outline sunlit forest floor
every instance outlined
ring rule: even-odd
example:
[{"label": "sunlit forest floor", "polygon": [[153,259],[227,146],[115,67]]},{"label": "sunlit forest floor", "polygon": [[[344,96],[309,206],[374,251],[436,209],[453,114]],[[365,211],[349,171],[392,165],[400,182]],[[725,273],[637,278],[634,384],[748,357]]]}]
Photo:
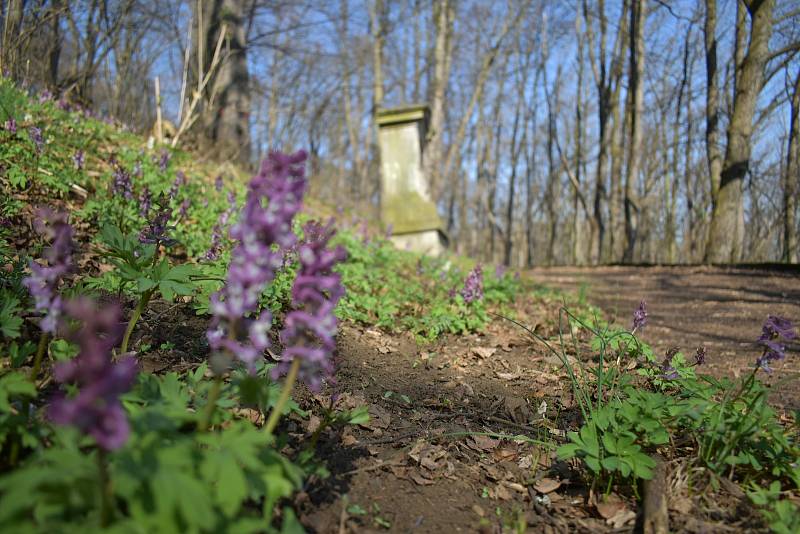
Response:
[{"label": "sunlit forest floor", "polygon": [[[689,352],[703,345],[709,351],[705,370],[718,376],[737,377],[751,370],[758,351],[753,333],[758,331],[765,318],[770,314],[788,317],[800,317],[800,269],[789,267],[725,267],[691,266],[637,267],[612,266],[587,268],[561,267],[532,269],[529,274],[535,280],[552,287],[583,294],[588,301],[607,312],[610,317],[624,322],[641,299],[647,301],[650,321],[641,336],[660,355],[675,346]],[[780,371],[771,377],[771,382],[785,382],[773,396],[773,400],[781,402],[790,410],[800,410],[800,386],[794,381],[785,383],[786,375],[800,373],[800,361],[796,356],[798,351],[789,346],[788,353],[792,355],[777,366]]]}]

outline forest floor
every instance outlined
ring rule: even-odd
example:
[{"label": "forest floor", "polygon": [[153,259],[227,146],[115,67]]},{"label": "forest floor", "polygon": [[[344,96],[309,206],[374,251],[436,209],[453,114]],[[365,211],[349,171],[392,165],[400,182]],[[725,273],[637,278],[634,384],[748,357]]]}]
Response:
[{"label": "forest floor", "polygon": [[[374,532],[632,532],[641,527],[642,515],[636,504],[634,488],[617,490],[609,502],[602,502],[565,462],[559,462],[543,443],[563,443],[564,431],[580,419],[565,372],[558,359],[514,324],[495,320],[483,334],[446,337],[434,346],[420,347],[410,338],[345,324],[340,336],[336,394],[342,407],[368,404],[371,417],[369,424],[322,436],[318,454],[327,460],[330,478],[311,481],[294,502],[307,529],[317,533]],[[709,373],[734,376],[752,367],[758,349],[753,344],[768,313],[780,314],[795,320],[800,316],[800,275],[770,271],[708,268],[609,268],[589,269],[538,269],[530,273],[534,280],[567,290],[578,290],[583,283],[588,302],[597,305],[624,326],[641,299],[646,299],[650,316],[643,338],[652,344],[658,355],[677,344],[690,352],[702,344],[708,348]],[[732,484],[717,486],[687,480],[692,467],[680,458],[668,459],[667,480],[671,532],[766,531],[741,489]],[[515,316],[545,338],[558,336],[555,322],[560,304],[555,299],[518,304]],[[315,419],[299,420],[289,426],[298,442],[314,431]],[[329,396],[300,395],[297,400],[312,412],[331,402]],[[783,408],[798,408],[797,382],[781,388]],[[772,377],[798,371],[798,360],[790,356]],[[574,355],[581,360],[591,352],[577,350]],[[514,435],[524,435],[528,441],[508,439]]]},{"label": "forest floor", "polygon": [[[648,324],[641,336],[659,356],[675,345],[689,354],[702,345],[706,347],[708,355],[705,371],[716,376],[738,376],[752,368],[760,350],[754,343],[768,314],[784,316],[796,323],[800,318],[800,269],[756,267],[666,266],[640,267],[612,266],[589,268],[561,267],[535,269],[529,273],[536,281],[558,289],[579,292],[583,285],[586,299],[603,310],[609,320],[628,321],[631,312],[643,298],[647,302]],[[771,400],[794,410],[800,410],[800,386],[793,380],[778,389]],[[771,381],[780,381],[789,373],[800,373],[797,347],[789,346],[787,359],[777,365]]]}]

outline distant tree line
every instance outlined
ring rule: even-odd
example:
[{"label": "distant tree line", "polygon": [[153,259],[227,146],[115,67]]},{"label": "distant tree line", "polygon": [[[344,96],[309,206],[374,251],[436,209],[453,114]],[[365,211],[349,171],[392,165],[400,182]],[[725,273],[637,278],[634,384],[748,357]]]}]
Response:
[{"label": "distant tree line", "polygon": [[6,0],[0,2],[0,60],[4,71],[35,89],[48,91],[117,118],[137,130],[150,131],[156,116],[155,80],[158,76],[163,114],[175,123],[181,144],[195,145],[201,155],[250,165],[271,148],[310,150],[315,195],[337,205],[375,211],[379,200],[379,154],[374,116],[378,108],[427,101],[432,112],[423,165],[455,249],[486,261],[518,267],[557,264],[798,261],[798,198],[800,194],[800,2],[785,0],[502,0],[343,0],[325,3],[310,0]]}]

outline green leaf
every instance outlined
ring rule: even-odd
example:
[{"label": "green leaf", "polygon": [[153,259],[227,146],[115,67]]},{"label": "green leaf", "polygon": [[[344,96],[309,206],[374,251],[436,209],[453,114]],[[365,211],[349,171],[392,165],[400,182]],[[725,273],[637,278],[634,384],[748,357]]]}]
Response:
[{"label": "green leaf", "polygon": [[36,396],[36,388],[33,383],[29,380],[27,376],[19,372],[11,372],[0,377],[0,412],[11,412],[10,398],[18,396],[23,397],[28,397],[32,398]]}]

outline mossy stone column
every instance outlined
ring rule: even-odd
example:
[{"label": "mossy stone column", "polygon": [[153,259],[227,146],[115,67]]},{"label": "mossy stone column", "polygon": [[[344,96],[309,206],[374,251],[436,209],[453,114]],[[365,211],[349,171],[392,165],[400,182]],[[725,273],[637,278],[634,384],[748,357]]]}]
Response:
[{"label": "mossy stone column", "polygon": [[426,105],[415,105],[379,110],[377,115],[379,143],[381,154],[381,218],[384,226],[392,229],[391,239],[396,246],[435,256],[440,255],[447,248],[447,240],[435,203],[431,198],[428,181],[422,170],[422,158],[429,111]]}]

